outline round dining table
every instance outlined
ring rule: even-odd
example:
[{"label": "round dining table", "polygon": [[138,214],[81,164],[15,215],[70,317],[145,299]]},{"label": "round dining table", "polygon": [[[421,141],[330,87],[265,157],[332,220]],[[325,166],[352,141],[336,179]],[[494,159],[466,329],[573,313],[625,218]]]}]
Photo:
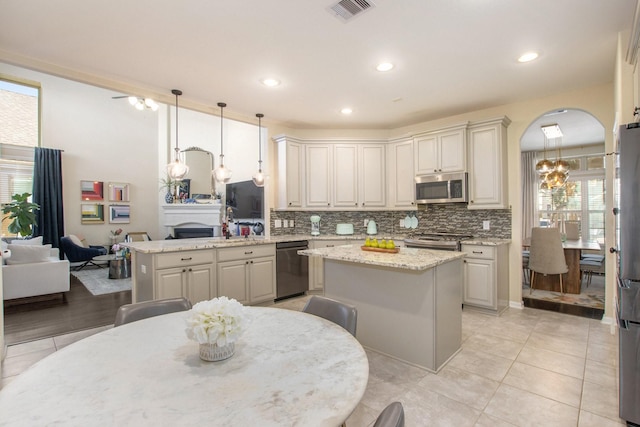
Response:
[{"label": "round dining table", "polygon": [[0,425],[152,426],[338,426],[346,420],[361,400],[367,384],[369,371],[366,353],[357,340],[343,328],[325,319],[303,312],[267,307],[247,307],[248,326],[235,343],[235,355],[223,361],[209,362],[199,359],[199,344],[188,339],[185,331],[188,312],[179,312],[145,319],[107,330],[79,341],[58,351],[36,363],[0,391]]}]

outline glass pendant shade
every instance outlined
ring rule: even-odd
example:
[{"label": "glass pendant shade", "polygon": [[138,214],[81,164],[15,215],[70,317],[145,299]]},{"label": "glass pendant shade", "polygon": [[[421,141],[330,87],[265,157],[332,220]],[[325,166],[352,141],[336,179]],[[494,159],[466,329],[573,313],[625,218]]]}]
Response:
[{"label": "glass pendant shade", "polygon": [[566,182],[567,177],[565,173],[557,171],[553,171],[547,175],[546,181],[548,185],[552,188],[559,188],[563,186]]},{"label": "glass pendant shade", "polygon": [[226,108],[226,103],[221,102],[217,104],[221,110],[220,120],[221,120],[220,126],[221,130],[221,146],[220,163],[218,167],[214,169],[213,173],[214,179],[218,182],[222,183],[226,183],[230,180],[232,175],[232,171],[224,166],[223,140],[223,110],[225,106]]},{"label": "glass pendant shade", "polygon": [[556,171],[562,172],[568,175],[570,168],[570,164],[565,160],[559,159],[554,163],[554,167]]},{"label": "glass pendant shade", "polygon": [[536,164],[536,172],[540,175],[545,175],[553,171],[554,169],[554,163],[547,159],[545,159],[540,161]]},{"label": "glass pendant shade", "polygon": [[259,120],[259,163],[258,171],[252,177],[254,184],[258,187],[263,187],[265,182],[265,177],[262,171],[261,145],[261,118],[265,116],[259,112],[256,116]]},{"label": "glass pendant shade", "polygon": [[183,178],[189,172],[189,167],[183,162],[181,162],[179,154],[180,152],[178,144],[178,96],[182,95],[182,91],[175,89],[171,92],[176,96],[176,121],[175,125],[176,131],[176,136],[175,157],[174,161],[167,165],[167,173],[169,177],[175,180],[179,180]]},{"label": "glass pendant shade", "polygon": [[543,190],[550,190],[551,188],[546,180],[547,179],[543,179],[540,184],[540,189]]}]

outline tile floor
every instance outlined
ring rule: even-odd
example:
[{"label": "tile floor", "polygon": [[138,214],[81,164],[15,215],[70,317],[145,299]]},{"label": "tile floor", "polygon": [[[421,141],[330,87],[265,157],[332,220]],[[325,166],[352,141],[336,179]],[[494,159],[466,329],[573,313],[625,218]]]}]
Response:
[{"label": "tile floor", "polygon": [[[396,399],[404,405],[407,426],[554,426],[604,427],[625,425],[618,417],[617,334],[611,334],[611,327],[596,320],[540,310],[526,308],[521,310],[510,309],[498,317],[467,311],[463,312],[463,349],[436,375],[368,350],[370,374],[368,387],[361,402],[347,422],[347,426],[371,426],[382,409]],[[108,326],[9,347],[3,367],[0,386],[4,386],[38,360],[75,341],[108,328]],[[279,307],[301,310],[306,300],[305,296],[279,303]]]}]

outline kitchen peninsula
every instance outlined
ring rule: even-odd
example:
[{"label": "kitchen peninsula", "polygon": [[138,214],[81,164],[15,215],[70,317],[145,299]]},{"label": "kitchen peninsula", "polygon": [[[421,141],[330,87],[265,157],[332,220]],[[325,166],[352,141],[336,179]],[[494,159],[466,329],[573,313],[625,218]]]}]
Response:
[{"label": "kitchen peninsula", "polygon": [[399,253],[385,253],[364,251],[357,245],[345,245],[336,247],[298,251],[302,255],[323,257],[324,261],[324,295],[353,305],[358,309],[357,331],[356,336],[361,344],[371,349],[433,372],[437,372],[460,350],[461,343],[463,264],[465,253],[401,247]]}]

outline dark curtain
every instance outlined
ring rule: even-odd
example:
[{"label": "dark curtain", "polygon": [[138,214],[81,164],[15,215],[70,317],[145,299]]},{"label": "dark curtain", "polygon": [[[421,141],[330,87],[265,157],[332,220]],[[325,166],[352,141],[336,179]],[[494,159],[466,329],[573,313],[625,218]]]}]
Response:
[{"label": "dark curtain", "polygon": [[36,147],[34,157],[33,196],[33,202],[38,204],[41,208],[36,212],[37,224],[34,229],[34,236],[43,236],[43,244],[50,244],[54,247],[60,247],[60,239],[64,234],[63,198],[62,177],[62,150]]}]

